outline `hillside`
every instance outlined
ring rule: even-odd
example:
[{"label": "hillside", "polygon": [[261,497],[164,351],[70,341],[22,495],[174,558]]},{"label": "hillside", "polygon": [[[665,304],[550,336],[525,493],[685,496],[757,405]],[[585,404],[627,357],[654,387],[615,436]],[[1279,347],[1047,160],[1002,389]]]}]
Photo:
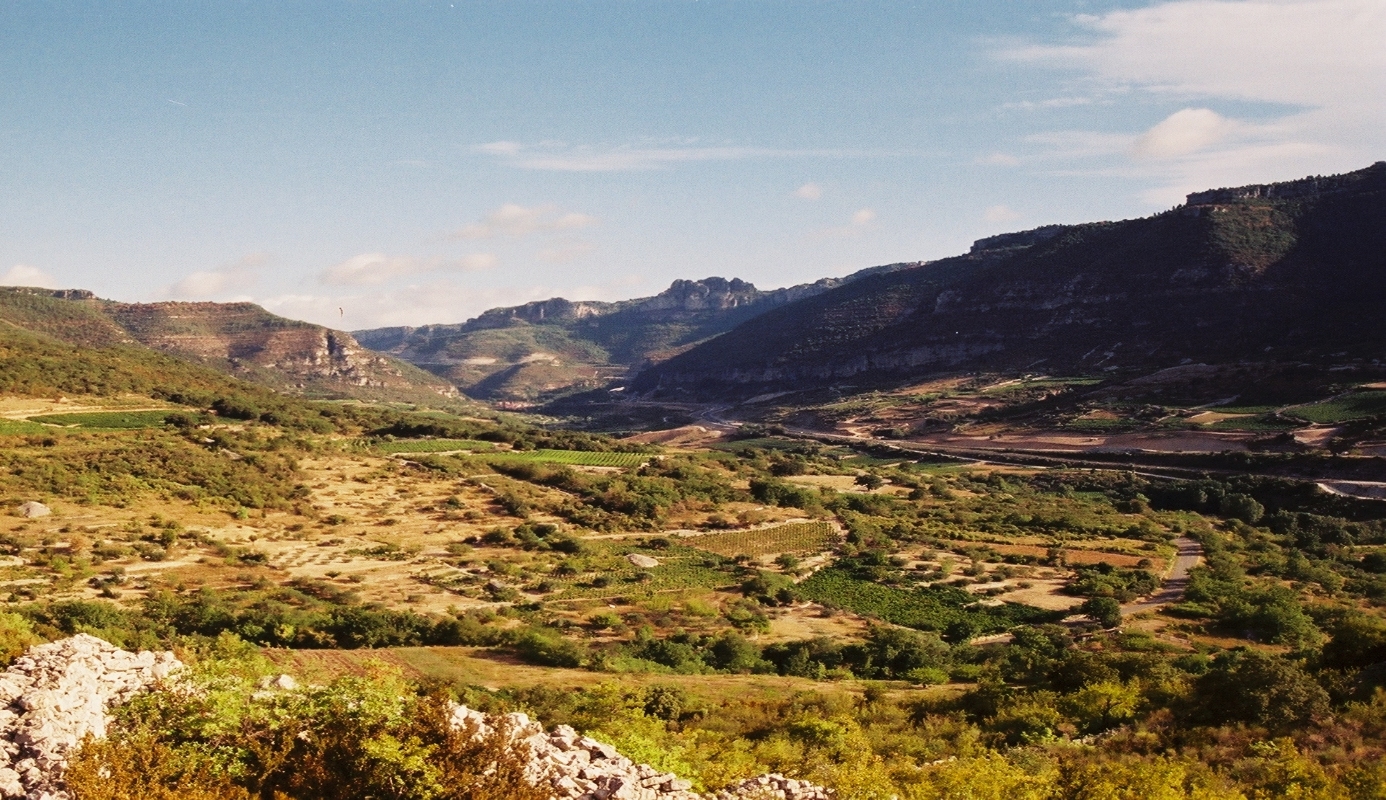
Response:
[{"label": "hillside", "polygon": [[453,397],[457,393],[450,385],[405,363],[363,349],[350,334],[276,316],[251,303],[178,303],[125,304],[101,299],[83,290],[52,290],[22,287],[0,287],[0,320],[13,328],[86,349],[95,348],[150,349],[276,389],[312,395],[390,399]]},{"label": "hillside", "polygon": [[980,240],[968,254],[862,279],[770,311],[638,375],[632,387],[642,393],[713,398],[841,384],[891,384],[945,372],[985,371],[1089,374],[1131,369],[1147,371],[1191,362],[1224,363],[1243,361],[1371,361],[1381,357],[1386,321],[1379,312],[1386,295],[1386,161],[1346,175],[1194,193],[1183,206],[1147,218],[1044,228]]},{"label": "hillside", "polygon": [[817,295],[863,276],[913,266],[900,264],[866,270],[841,279],[832,278],[780,290],[762,291],[746,281],[713,277],[697,281],[679,280],[657,296],[617,302],[568,301],[559,297],[515,307],[493,309],[460,324],[386,328],[354,332],[364,346],[398,357],[451,381],[472,397],[521,403],[560,390],[599,386],[652,362],[659,362],[776,307]]}]

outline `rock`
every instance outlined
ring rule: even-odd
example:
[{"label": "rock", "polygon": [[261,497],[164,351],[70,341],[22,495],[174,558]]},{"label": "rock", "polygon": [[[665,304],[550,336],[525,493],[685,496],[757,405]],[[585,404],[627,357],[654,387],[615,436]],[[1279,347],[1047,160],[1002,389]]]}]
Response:
[{"label": "rock", "polygon": [[25,798],[32,800],[68,800],[62,781],[67,755],[86,735],[103,736],[109,723],[108,708],[124,702],[183,666],[171,653],[129,653],[93,636],[83,634],[31,648],[0,676],[0,799]]},{"label": "rock", "polygon": [[287,674],[282,674],[274,676],[267,676],[259,681],[259,685],[260,689],[291,691],[298,688],[298,682],[291,676]]},{"label": "rock", "polygon": [[21,505],[16,509],[16,513],[21,517],[28,518],[36,518],[46,516],[52,513],[51,509],[47,506],[37,501],[29,501]]},{"label": "rock", "polygon": [[[0,800],[70,800],[62,782],[68,753],[88,734],[101,737],[109,724],[108,708],[127,701],[182,666],[171,653],[128,653],[94,637],[84,634],[32,648],[0,676]],[[485,736],[501,727],[530,750],[527,778],[549,789],[554,800],[704,800],[686,779],[628,759],[610,745],[585,736],[568,726],[558,726],[550,732],[521,712],[495,717],[458,705],[450,715],[452,726]],[[827,800],[833,796],[826,789],[779,775],[768,775],[746,780],[713,796],[717,800]],[[254,698],[297,689],[298,682],[283,673],[263,680]]]},{"label": "rock", "polygon": [[[504,720],[512,738],[524,741],[530,749],[529,779],[550,789],[554,800],[705,800],[693,791],[691,782],[669,773],[664,773],[646,764],[636,764],[608,744],[581,735],[569,726],[561,725],[548,732],[523,714],[510,714]],[[749,779],[712,796],[716,800],[828,800],[834,795],[822,787],[775,774]],[[481,736],[494,730],[498,722],[487,715],[462,706],[456,706],[451,717],[455,727],[470,726]]]},{"label": "rock", "polygon": [[660,566],[660,561],[653,557],[641,554],[632,553],[627,555],[627,559],[632,565],[642,568],[650,568]]}]

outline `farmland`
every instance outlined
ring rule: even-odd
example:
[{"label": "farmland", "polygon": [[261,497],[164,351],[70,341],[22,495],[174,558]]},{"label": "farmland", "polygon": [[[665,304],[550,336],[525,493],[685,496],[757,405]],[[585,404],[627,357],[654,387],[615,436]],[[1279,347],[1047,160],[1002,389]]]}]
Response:
[{"label": "farmland", "polygon": [[923,589],[903,589],[860,579],[840,569],[831,568],[818,572],[798,587],[802,595],[826,606],[862,614],[906,627],[951,634],[965,639],[973,634],[1007,630],[1018,624],[1054,621],[1056,614],[1017,604],[978,607],[975,595],[952,587],[931,587]]},{"label": "farmland", "polygon": [[728,557],[743,555],[754,557],[785,553],[804,555],[821,552],[829,549],[841,537],[831,524],[826,522],[796,522],[768,528],[701,535],[692,540],[693,545],[701,549]]},{"label": "farmland", "polygon": [[106,429],[111,430],[162,427],[173,410],[118,411],[52,414],[29,417],[29,421],[42,424],[89,429]]},{"label": "farmland", "polygon": [[537,449],[521,451],[507,451],[488,455],[492,459],[520,462],[547,463],[565,465],[624,468],[638,466],[650,460],[651,456],[647,454],[618,452],[598,452],[569,450]]}]

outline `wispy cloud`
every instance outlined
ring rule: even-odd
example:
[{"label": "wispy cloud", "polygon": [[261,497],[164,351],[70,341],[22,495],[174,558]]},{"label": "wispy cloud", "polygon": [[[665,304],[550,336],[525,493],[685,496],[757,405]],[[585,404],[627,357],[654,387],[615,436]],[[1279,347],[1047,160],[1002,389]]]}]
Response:
[{"label": "wispy cloud", "polygon": [[876,223],[878,215],[875,209],[868,207],[864,207],[854,212],[850,217],[847,224],[832,226],[820,229],[810,234],[810,238],[818,239],[827,238],[849,238],[861,236],[879,227]]},{"label": "wispy cloud", "polygon": [[381,285],[400,278],[433,272],[450,271],[470,272],[489,269],[496,265],[496,256],[486,253],[473,254],[457,259],[423,259],[410,256],[391,256],[381,253],[363,253],[323,270],[319,275],[319,280],[324,284],[338,286],[354,286]]},{"label": "wispy cloud", "polygon": [[581,258],[595,251],[597,246],[591,242],[579,241],[572,241],[559,243],[540,249],[536,255],[542,261],[557,264],[566,264]]},{"label": "wispy cloud", "polygon": [[1380,158],[1386,142],[1386,3],[1375,0],[1173,0],[1133,9],[1072,18],[1078,42],[1020,44],[999,50],[1002,59],[1074,71],[1094,95],[1108,100],[1126,94],[1137,114],[1152,102],[1174,104],[1176,110],[1154,125],[1125,135],[1104,131],[1063,131],[1028,137],[1044,159],[1098,159],[1074,168],[1143,177],[1160,185],[1146,193],[1147,200],[1172,200],[1189,190],[1355,168]]},{"label": "wispy cloud", "polygon": [[978,158],[975,163],[993,166],[1018,166],[1022,161],[1016,156],[1005,153],[997,152]]},{"label": "wispy cloud", "polygon": [[597,218],[583,213],[565,212],[552,204],[528,207],[507,203],[494,210],[481,220],[467,225],[453,234],[452,239],[475,240],[502,238],[517,238],[536,233],[568,231],[591,227],[598,223]]},{"label": "wispy cloud", "polygon": [[185,300],[208,299],[246,291],[258,283],[262,268],[270,260],[267,253],[255,253],[211,270],[193,272],[164,290],[164,295],[171,298]]},{"label": "wispy cloud", "polygon": [[687,163],[763,159],[818,157],[831,158],[849,158],[897,155],[902,153],[828,149],[784,149],[744,146],[711,146],[695,144],[659,145],[578,146],[559,143],[527,145],[511,141],[497,141],[473,147],[475,152],[496,157],[512,166],[525,169],[576,172],[610,172],[660,169]]},{"label": "wispy cloud", "polygon": [[823,194],[823,190],[818,184],[810,182],[802,185],[794,192],[795,196],[802,199],[815,200],[820,199]]},{"label": "wispy cloud", "polygon": [[0,285],[13,286],[30,286],[48,288],[55,288],[57,284],[56,280],[48,273],[43,270],[33,266],[24,264],[15,264],[0,277]]},{"label": "wispy cloud", "polygon": [[1239,128],[1238,124],[1206,108],[1190,109],[1177,111],[1135,139],[1131,149],[1133,155],[1139,158],[1168,158],[1189,155],[1214,145],[1228,138]]}]

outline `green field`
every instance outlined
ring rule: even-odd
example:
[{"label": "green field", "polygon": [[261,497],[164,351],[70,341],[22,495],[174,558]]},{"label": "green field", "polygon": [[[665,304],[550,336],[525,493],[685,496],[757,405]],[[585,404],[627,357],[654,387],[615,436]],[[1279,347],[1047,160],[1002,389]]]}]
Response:
[{"label": "green field", "polygon": [[20,435],[49,433],[53,430],[40,424],[25,420],[0,419],[0,435]]},{"label": "green field", "polygon": [[978,598],[965,591],[952,587],[932,587],[912,590],[893,587],[859,579],[840,569],[828,568],[818,572],[798,586],[800,595],[826,605],[881,619],[890,623],[923,630],[945,631],[954,623],[968,624],[977,633],[999,632],[1020,624],[1050,621],[1056,614],[1034,607],[1012,603],[996,606],[976,606]]},{"label": "green field", "polygon": [[832,525],[826,522],[810,522],[806,523],[792,523],[771,528],[741,531],[732,531],[696,537],[689,542],[697,548],[729,557],[740,555],[758,556],[783,553],[800,554],[818,553],[831,547],[838,537]]},{"label": "green field", "polygon": [[509,451],[487,455],[491,459],[502,459],[512,461],[538,462],[582,466],[621,467],[633,467],[642,465],[651,459],[652,455],[639,453],[604,452],[542,449],[522,451]]},{"label": "green field", "polygon": [[1269,415],[1261,415],[1259,416],[1219,420],[1204,426],[1206,429],[1220,431],[1273,432],[1293,430],[1298,427],[1294,422]]},{"label": "green field", "polygon": [[92,429],[136,429],[162,427],[167,417],[173,412],[165,408],[164,410],[97,412],[41,415],[29,418],[31,422],[63,426],[73,426]]},{"label": "green field", "polygon": [[372,449],[388,454],[411,453],[431,453],[461,451],[491,451],[495,449],[495,443],[485,441],[461,439],[425,439],[421,440],[405,440],[372,442],[368,444]]},{"label": "green field", "polygon": [[1286,410],[1286,413],[1313,423],[1330,424],[1386,414],[1386,391],[1363,391],[1309,405],[1294,407]]}]

